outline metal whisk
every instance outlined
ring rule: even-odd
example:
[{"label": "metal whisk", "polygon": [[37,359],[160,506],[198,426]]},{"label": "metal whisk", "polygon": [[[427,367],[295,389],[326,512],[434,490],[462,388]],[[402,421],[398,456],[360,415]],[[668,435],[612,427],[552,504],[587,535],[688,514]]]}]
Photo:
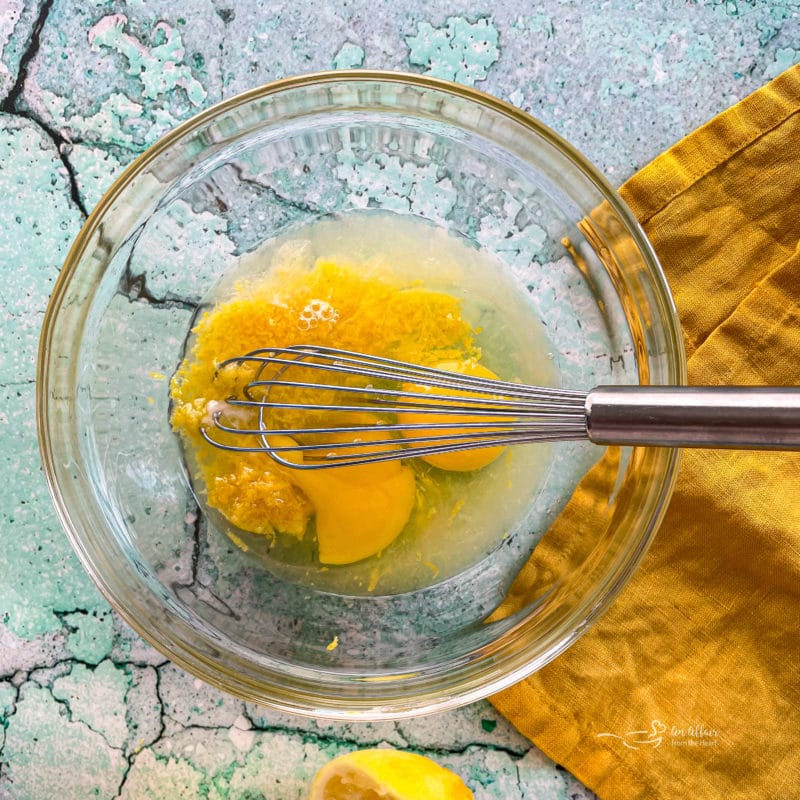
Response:
[{"label": "metal whisk", "polygon": [[[800,387],[740,387],[600,386],[588,392],[522,385],[500,380],[492,380],[329,347],[294,346],[260,349],[221,363],[220,370],[250,366],[250,376],[240,395],[212,408],[201,431],[208,442],[223,449],[247,452],[265,452],[285,467],[304,469],[349,466],[473,449],[537,442],[587,439],[597,444],[754,449],[800,449]],[[289,412],[296,423],[278,424],[278,417]],[[426,418],[431,421],[407,421],[409,416]],[[251,445],[231,443],[249,437]]]}]

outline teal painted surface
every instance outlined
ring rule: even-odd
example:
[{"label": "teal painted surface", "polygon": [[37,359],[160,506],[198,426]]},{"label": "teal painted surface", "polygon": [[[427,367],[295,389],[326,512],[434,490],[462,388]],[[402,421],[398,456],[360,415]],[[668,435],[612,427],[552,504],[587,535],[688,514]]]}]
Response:
[{"label": "teal painted surface", "polygon": [[[359,747],[387,745],[426,753],[460,773],[480,798],[579,800],[593,796],[517,733],[485,703],[430,718],[394,723],[336,725],[271,712],[220,694],[169,664],[118,620],[81,570],[54,515],[41,473],[34,426],[35,351],[44,308],[63,259],[85,216],[123,166],[172,126],[222,98],[272,79],[319,69],[356,67],[402,69],[447,77],[489,91],[534,114],[580,148],[617,184],[682,136],[800,59],[800,8],[797,2],[717,1],[668,4],[623,1],[460,2],[334,3],[115,2],[1,0],[0,16],[0,438],[0,800],[148,798],[302,798],[315,771],[333,755]],[[447,208],[448,196],[441,186],[436,207]]]}]

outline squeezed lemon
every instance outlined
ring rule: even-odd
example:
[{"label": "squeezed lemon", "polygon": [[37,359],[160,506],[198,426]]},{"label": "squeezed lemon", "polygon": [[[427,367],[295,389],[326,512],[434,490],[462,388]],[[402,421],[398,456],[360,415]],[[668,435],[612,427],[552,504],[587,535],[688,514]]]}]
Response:
[{"label": "squeezed lemon", "polygon": [[368,749],[353,752],[337,757],[319,770],[312,784],[309,800],[471,800],[475,796],[459,776],[427,757],[412,753],[386,749]]}]

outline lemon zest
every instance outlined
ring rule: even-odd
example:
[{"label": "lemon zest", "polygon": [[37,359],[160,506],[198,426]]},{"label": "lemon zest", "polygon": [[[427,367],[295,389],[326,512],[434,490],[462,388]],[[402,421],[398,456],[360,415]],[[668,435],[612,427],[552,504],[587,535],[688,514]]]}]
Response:
[{"label": "lemon zest", "polygon": [[[314,517],[322,563],[346,564],[381,552],[402,531],[415,505],[423,501],[411,469],[395,461],[364,467],[360,473],[348,473],[348,467],[325,470],[325,476],[281,468],[264,453],[232,453],[210,446],[201,436],[201,427],[209,425],[211,409],[221,407],[229,396],[241,395],[244,386],[253,379],[256,367],[252,364],[219,370],[220,362],[262,347],[316,344],[358,351],[419,363],[473,362],[480,357],[470,325],[462,318],[459,299],[445,293],[402,282],[386,268],[318,259],[311,271],[297,264],[278,265],[258,281],[240,281],[229,298],[203,313],[196,325],[188,355],[170,381],[173,429],[180,434],[191,456],[192,470],[210,505],[240,529],[271,538],[281,534],[303,540]],[[306,412],[288,411],[275,420],[276,427],[301,427],[309,421],[296,416]],[[219,439],[230,444],[242,444],[235,436],[220,434]],[[366,510],[362,513],[341,511],[357,502]]]}]

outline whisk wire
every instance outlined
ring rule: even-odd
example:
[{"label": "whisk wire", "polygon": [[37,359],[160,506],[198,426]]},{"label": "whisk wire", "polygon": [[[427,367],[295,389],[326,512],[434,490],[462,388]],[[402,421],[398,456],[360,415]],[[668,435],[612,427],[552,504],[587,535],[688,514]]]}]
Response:
[{"label": "whisk wire", "polygon": [[[283,466],[302,469],[357,465],[521,443],[587,438],[585,411],[586,392],[526,386],[502,380],[490,379],[332,348],[301,345],[282,348],[264,348],[221,362],[219,370],[251,364],[257,367],[239,397],[232,397],[211,415],[212,426],[200,427],[205,440],[222,449],[240,452],[265,452]],[[282,426],[270,424],[272,414],[283,411],[323,413],[325,425]],[[312,370],[333,377],[333,382],[287,379],[290,369]],[[240,422],[242,409],[255,411],[256,428],[226,422],[227,409],[232,421]],[[365,423],[351,424],[338,414],[366,414],[375,416]],[[225,437],[254,437],[258,443],[251,446],[230,443]],[[402,414],[427,415],[431,421],[409,422]],[[323,402],[331,397],[357,400],[361,402]],[[308,439],[334,435],[335,443]],[[274,396],[277,390],[290,393],[289,400]],[[283,457],[289,453],[301,453],[300,461]],[[221,439],[208,432],[211,427],[225,436]],[[358,386],[344,382],[357,377]]]},{"label": "whisk wire", "polygon": [[[391,359],[324,347],[292,346],[284,348],[266,348],[225,360],[219,365],[219,369],[251,361],[262,364],[262,368],[270,364],[281,365],[281,374],[291,367],[309,367],[320,371],[381,379],[478,393],[487,391],[487,386],[491,393],[522,398],[540,398],[549,402],[560,398],[583,401],[587,393],[576,390],[530,386],[496,379],[487,379],[436,368],[407,363]],[[307,361],[308,357],[326,360]],[[253,381],[250,385],[257,385],[259,381]],[[329,384],[324,384],[325,388],[331,388]]]}]

